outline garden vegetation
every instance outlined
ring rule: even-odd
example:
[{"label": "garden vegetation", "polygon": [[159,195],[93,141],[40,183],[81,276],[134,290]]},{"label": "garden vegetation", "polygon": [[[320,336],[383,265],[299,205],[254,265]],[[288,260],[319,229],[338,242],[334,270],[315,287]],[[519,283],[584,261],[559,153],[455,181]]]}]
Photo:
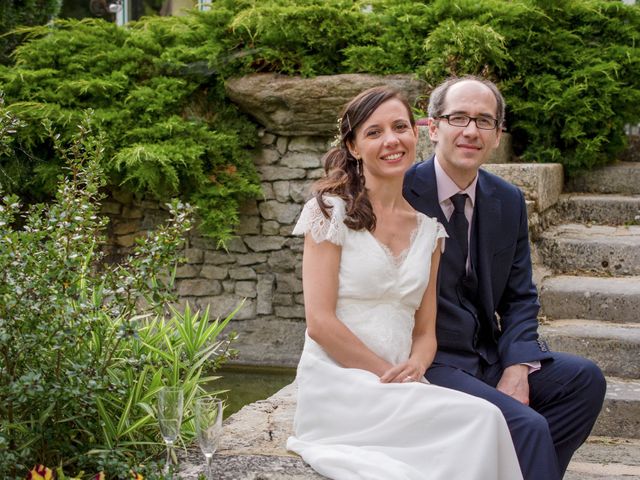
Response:
[{"label": "garden vegetation", "polygon": [[62,21],[29,30],[26,40],[14,51],[11,63],[0,69],[0,85],[10,109],[26,120],[29,127],[19,130],[12,154],[0,158],[0,185],[27,198],[41,199],[51,194],[62,165],[40,125],[45,118],[68,140],[85,108],[94,108],[95,129],[105,135],[103,166],[111,184],[163,199],[178,194],[199,208],[200,231],[220,241],[228,239],[238,221],[238,207],[245,199],[259,196],[259,182],[249,153],[257,138],[255,125],[229,102],[224,91],[225,78],[257,72],[271,72],[307,76],[360,72],[384,74],[413,73],[433,86],[450,74],[483,74],[496,81],[508,100],[507,129],[512,135],[515,152],[522,161],[563,163],[568,175],[613,161],[626,145],[625,124],[640,122],[640,7],[613,0],[307,0],[213,0],[210,12],[174,17],[148,17],[122,28],[100,20]]},{"label": "garden vegetation", "polygon": [[[99,215],[101,190],[105,180],[100,165],[104,150],[101,137],[93,134],[87,121],[82,122],[67,146],[47,125],[42,126],[63,164],[53,202],[24,207],[16,195],[5,195],[0,202],[0,479],[22,479],[36,463],[58,470],[58,478],[93,478],[102,471],[108,479],[132,478],[132,470],[148,479],[159,478],[161,468],[155,462],[165,448],[159,434],[155,405],[158,390],[165,385],[178,385],[184,389],[185,409],[180,446],[187,445],[195,438],[192,410],[194,398],[211,395],[204,386],[216,378],[207,375],[234,353],[229,347],[233,337],[217,338],[238,309],[222,320],[209,319],[208,311],[177,310],[172,292],[173,275],[180,260],[185,235],[191,226],[192,208],[176,200],[167,206],[170,219],[145,238],[140,239],[131,255],[117,266],[103,261],[105,219]],[[19,122],[6,113],[0,117],[0,130],[10,133]]]}]

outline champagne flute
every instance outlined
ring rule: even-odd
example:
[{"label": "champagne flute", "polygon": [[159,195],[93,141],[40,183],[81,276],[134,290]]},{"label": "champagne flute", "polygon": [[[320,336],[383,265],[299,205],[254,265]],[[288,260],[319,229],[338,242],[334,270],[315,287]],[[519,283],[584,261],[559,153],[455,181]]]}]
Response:
[{"label": "champagne flute", "polygon": [[223,405],[221,400],[216,398],[201,398],[196,400],[194,412],[196,432],[200,448],[206,459],[206,472],[207,480],[212,480],[212,459],[220,440],[222,433]]},{"label": "champagne flute", "polygon": [[183,409],[183,391],[180,387],[174,386],[170,386],[161,388],[158,393],[158,420],[161,434],[165,442],[167,451],[166,455],[165,474],[171,473],[172,456],[171,454],[174,443],[179,436],[182,419]]}]

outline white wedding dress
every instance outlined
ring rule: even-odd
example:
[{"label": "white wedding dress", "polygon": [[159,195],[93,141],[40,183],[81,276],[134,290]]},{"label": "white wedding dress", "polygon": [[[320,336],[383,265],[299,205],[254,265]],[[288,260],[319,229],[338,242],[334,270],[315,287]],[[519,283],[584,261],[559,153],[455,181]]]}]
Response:
[{"label": "white wedding dress", "polygon": [[[287,448],[297,453],[318,473],[335,480],[521,480],[522,476],[507,425],[499,409],[487,401],[456,391],[421,382],[383,384],[375,374],[364,370],[342,367],[329,357],[318,344],[306,336],[296,378],[298,391],[293,436],[288,439]],[[322,216],[315,198],[306,203],[293,234],[310,234],[316,242],[327,240],[342,247],[339,277],[337,317],[374,352],[394,364],[407,360],[410,353],[415,311],[420,303],[428,282],[431,256],[438,238],[446,236],[443,228],[435,219],[419,214],[417,227],[412,236],[410,245],[400,258],[396,258],[367,231],[353,231],[344,225],[345,202],[337,197],[326,197],[325,203],[333,206],[330,220]]]}]

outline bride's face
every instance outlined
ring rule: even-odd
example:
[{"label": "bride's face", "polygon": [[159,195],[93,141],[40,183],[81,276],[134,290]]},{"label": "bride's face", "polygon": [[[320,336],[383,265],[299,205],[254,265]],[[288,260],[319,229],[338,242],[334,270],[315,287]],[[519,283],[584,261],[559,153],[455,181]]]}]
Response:
[{"label": "bride's face", "polygon": [[409,114],[404,104],[396,98],[391,98],[380,105],[356,130],[351,152],[356,158],[362,158],[365,177],[388,177],[403,176],[405,171],[415,162],[417,138],[417,127],[411,125]]}]

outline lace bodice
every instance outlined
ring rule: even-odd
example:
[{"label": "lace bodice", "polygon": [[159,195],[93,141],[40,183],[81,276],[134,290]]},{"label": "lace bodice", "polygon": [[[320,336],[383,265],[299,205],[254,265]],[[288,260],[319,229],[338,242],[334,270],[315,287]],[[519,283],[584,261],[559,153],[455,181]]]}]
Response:
[{"label": "lace bodice", "polygon": [[436,247],[438,238],[446,237],[445,229],[433,218],[417,213],[417,224],[408,248],[397,258],[367,230],[355,231],[344,225],[345,213],[345,202],[337,197],[325,197],[325,202],[331,206],[331,217],[327,219],[322,213],[315,198],[307,202],[294,229],[293,234],[310,234],[315,242],[328,241],[342,247],[340,264],[337,307],[336,312],[339,318],[375,352],[391,361],[396,362],[409,354],[415,311],[419,306],[428,283],[432,253]]}]

